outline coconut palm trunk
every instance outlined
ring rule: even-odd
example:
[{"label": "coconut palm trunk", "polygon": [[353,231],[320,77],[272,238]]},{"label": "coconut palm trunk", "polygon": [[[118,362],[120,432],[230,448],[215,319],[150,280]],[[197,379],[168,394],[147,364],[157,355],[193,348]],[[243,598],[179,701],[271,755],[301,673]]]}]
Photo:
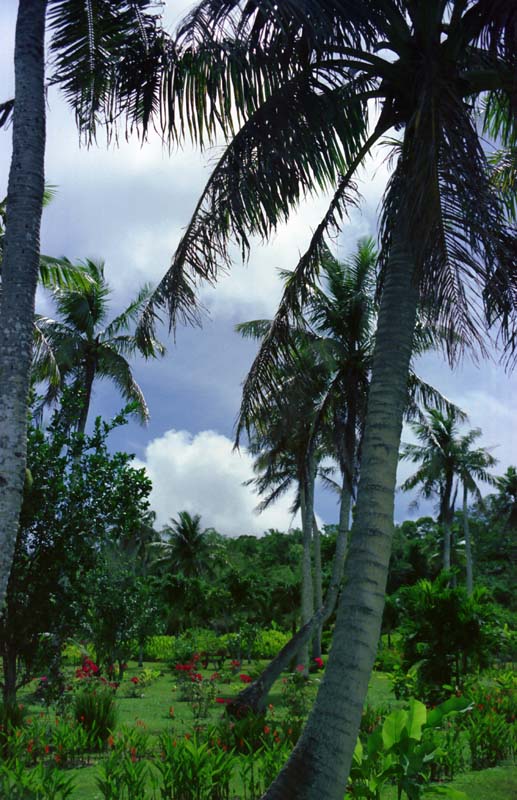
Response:
[{"label": "coconut palm trunk", "polygon": [[464,483],[463,490],[463,528],[465,544],[466,566],[466,584],[467,592],[470,596],[473,591],[473,562],[471,542],[470,531],[468,516],[468,490],[466,485]]},{"label": "coconut palm trunk", "polygon": [[[300,506],[302,522],[303,545],[302,566],[301,614],[302,627],[310,623],[314,613],[314,595],[312,573],[312,540],[314,509],[314,488],[315,478],[313,466],[313,459],[310,455],[300,485]],[[309,642],[305,642],[298,655],[299,663],[304,665],[306,674],[308,673],[309,657]]]},{"label": "coconut palm trunk", "polygon": [[340,514],[335,554],[333,560],[331,579],[327,591],[323,607],[319,608],[308,623],[300,628],[256,680],[242,691],[228,707],[229,714],[235,713],[241,716],[243,707],[257,715],[265,710],[269,693],[273,685],[280,675],[288,666],[299,650],[311,640],[315,627],[323,627],[334,611],[342,581],[348,543],[348,523],[350,511],[351,495],[348,486],[348,480],[344,479],[341,497]]},{"label": "coconut palm trunk", "polygon": [[8,184],[7,219],[2,270],[2,287],[0,320],[0,609],[4,603],[14,550],[23,493],[26,453],[27,400],[32,351],[35,295],[38,276],[40,227],[44,190],[45,112],[44,79],[44,41],[46,0],[19,0],[15,42],[15,101],[13,121],[13,150]]},{"label": "coconut palm trunk", "polygon": [[412,259],[400,236],[393,243],[381,302],[363,447],[355,518],[345,570],[345,582],[341,597],[332,648],[324,677],[312,712],[300,739],[286,765],[264,796],[266,800],[342,800],[357,739],[362,710],[379,640],[392,539],[395,484],[403,414],[406,401],[408,372],[417,310],[418,292],[412,281]]},{"label": "coconut palm trunk", "polygon": [[[314,567],[314,603],[315,609],[320,609],[323,604],[322,575],[321,548],[321,536],[315,516],[313,516],[313,545]],[[312,658],[321,657],[321,643],[322,625],[317,625],[312,642]]]}]

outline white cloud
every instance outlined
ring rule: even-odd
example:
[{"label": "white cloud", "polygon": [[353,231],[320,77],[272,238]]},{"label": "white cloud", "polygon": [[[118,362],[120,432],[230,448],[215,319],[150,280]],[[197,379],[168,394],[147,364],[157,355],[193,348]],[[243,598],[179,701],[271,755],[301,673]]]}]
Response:
[{"label": "white cloud", "polygon": [[293,523],[292,514],[288,511],[293,498],[292,494],[286,495],[271,508],[258,515],[254,511],[258,499],[252,488],[241,485],[252,476],[252,458],[247,451],[232,452],[232,440],[214,431],[206,430],[193,435],[186,431],[169,430],[148,444],[143,463],[153,484],[151,506],[156,511],[158,525],[164,525],[181,510],[201,514],[203,526],[213,527],[224,535],[235,536],[242,534],[260,535],[271,527],[286,531]]}]

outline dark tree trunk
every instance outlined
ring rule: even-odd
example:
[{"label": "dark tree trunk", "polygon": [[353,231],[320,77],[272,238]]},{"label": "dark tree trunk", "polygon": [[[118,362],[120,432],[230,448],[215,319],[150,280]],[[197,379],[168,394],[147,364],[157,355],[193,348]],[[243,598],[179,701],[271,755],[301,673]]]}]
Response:
[{"label": "dark tree trunk", "polygon": [[19,0],[15,44],[15,102],[13,120],[13,148],[8,187],[0,314],[0,609],[4,603],[16,539],[25,478],[28,393],[32,352],[34,309],[40,250],[40,231],[44,186],[45,122],[44,69],[44,43],[46,0]]},{"label": "dark tree trunk", "polygon": [[2,652],[3,670],[3,699],[5,703],[14,703],[16,699],[17,683],[17,654],[16,649],[7,642],[5,642]]}]

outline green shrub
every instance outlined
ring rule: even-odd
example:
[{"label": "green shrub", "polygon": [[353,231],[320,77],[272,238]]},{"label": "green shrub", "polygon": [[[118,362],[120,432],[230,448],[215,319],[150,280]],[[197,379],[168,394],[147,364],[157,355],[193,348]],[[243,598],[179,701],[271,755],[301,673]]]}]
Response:
[{"label": "green shrub", "polygon": [[291,638],[290,634],[274,629],[267,629],[265,630],[259,630],[255,639],[252,650],[252,657],[259,659],[264,659],[269,660],[276,656],[279,652]]},{"label": "green shrub", "polygon": [[[166,662],[172,660],[175,656],[175,636],[155,635],[148,639],[144,647],[144,661],[162,661]],[[137,655],[136,651],[134,655]]]},{"label": "green shrub", "polygon": [[17,761],[12,765],[3,765],[0,769],[0,797],[12,800],[68,800],[72,795],[75,789],[73,779],[67,776],[60,770],[52,766],[40,764],[32,770],[27,770],[23,764]]}]

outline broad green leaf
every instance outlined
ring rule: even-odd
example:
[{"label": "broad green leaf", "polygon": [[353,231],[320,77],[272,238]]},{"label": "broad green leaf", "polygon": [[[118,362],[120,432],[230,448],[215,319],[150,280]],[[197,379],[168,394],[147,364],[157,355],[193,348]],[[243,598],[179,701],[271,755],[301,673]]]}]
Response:
[{"label": "broad green leaf", "polygon": [[406,727],[408,717],[408,713],[403,710],[398,710],[391,713],[385,720],[382,729],[382,737],[385,748],[389,749],[394,745],[400,741],[403,732]]},{"label": "broad green leaf", "polygon": [[412,697],[409,702],[407,728],[408,736],[413,739],[420,741],[422,728],[425,724],[427,719],[427,710],[424,704]]},{"label": "broad green leaf", "polygon": [[358,738],[354,751],[353,757],[354,761],[356,761],[359,765],[362,761],[363,757],[363,747],[360,739]]},{"label": "broad green leaf", "polygon": [[427,721],[425,727],[435,727],[441,724],[444,717],[451,713],[464,711],[470,707],[470,701],[463,696],[459,697],[453,696],[435,708],[429,711],[427,717]]}]

